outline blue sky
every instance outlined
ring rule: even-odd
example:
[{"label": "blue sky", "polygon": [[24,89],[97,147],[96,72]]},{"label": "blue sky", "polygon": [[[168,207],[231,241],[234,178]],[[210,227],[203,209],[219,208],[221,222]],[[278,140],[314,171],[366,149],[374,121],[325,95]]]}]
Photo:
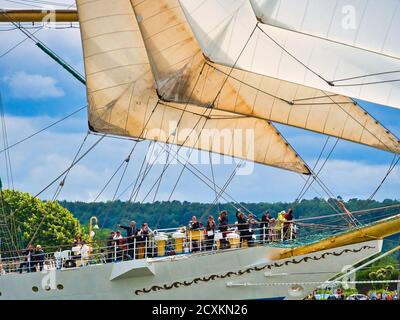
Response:
[{"label": "blue sky", "polygon": [[[85,88],[64,70],[37,48],[31,41],[27,40],[10,53],[0,59],[0,88],[6,113],[9,142],[11,144],[68,114],[86,104]],[[12,149],[11,154],[14,183],[16,189],[36,193],[66,168],[70,163],[87,130],[87,117],[85,110],[62,124]],[[370,195],[385,174],[393,155],[385,152],[344,141],[340,141],[327,165],[320,175],[323,180],[335,194],[347,198],[357,197],[366,198]],[[109,138],[105,140],[71,172],[60,199],[92,201],[114,171],[127,155],[133,143]],[[256,165],[253,174],[235,178],[227,190],[234,199],[242,201],[294,201],[304,182],[297,174],[262,166]],[[74,28],[59,30],[44,29],[35,34],[39,38],[77,69],[83,73],[83,65],[79,29]],[[326,137],[298,129],[277,125],[279,129],[300,155],[312,166],[318,156],[325,141]],[[186,171],[172,198],[180,200],[209,202],[214,200],[214,192],[195,178]],[[396,135],[400,137],[400,110],[362,102],[362,106]],[[392,174],[376,197],[381,200],[385,198],[400,198],[400,173],[398,167]],[[133,181],[146,149],[147,143],[141,143],[135,153],[122,184],[121,191]],[[162,183],[156,200],[164,200],[169,198],[171,189],[181,169],[177,164],[168,170]],[[15,44],[24,39],[24,35],[18,30],[5,32],[0,31],[0,56]],[[219,165],[214,167],[217,184],[223,185],[234,168],[234,165]],[[138,200],[142,199],[162,169],[162,165],[157,165],[144,184]],[[113,197],[118,179],[115,179],[99,199],[107,200]],[[0,175],[7,186],[4,155],[0,154]],[[19,7],[9,1],[0,0],[0,7]],[[207,176],[211,177],[211,172],[208,166],[198,166]],[[52,187],[42,197],[50,199],[56,188]],[[309,198],[319,195],[313,189],[305,197]],[[90,136],[86,148],[98,138]],[[5,30],[6,26],[1,25],[0,30]],[[67,0],[58,2],[73,3]],[[152,196],[146,200],[153,200]]]}]

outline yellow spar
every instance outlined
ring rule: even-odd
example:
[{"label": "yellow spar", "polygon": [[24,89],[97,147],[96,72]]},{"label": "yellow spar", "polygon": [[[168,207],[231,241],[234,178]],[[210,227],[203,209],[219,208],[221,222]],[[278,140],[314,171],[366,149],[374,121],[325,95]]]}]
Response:
[{"label": "yellow spar", "polygon": [[78,14],[76,10],[56,10],[52,11],[44,10],[0,10],[0,22],[44,22],[78,22]]}]

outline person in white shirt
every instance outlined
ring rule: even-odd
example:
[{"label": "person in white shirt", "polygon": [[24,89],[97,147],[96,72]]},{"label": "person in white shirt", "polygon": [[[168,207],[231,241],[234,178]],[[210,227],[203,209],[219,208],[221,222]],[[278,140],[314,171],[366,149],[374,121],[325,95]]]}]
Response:
[{"label": "person in white shirt", "polygon": [[89,246],[84,242],[86,241],[82,241],[82,245],[80,250],[81,252],[81,265],[83,266],[87,265],[89,258],[90,250]]}]

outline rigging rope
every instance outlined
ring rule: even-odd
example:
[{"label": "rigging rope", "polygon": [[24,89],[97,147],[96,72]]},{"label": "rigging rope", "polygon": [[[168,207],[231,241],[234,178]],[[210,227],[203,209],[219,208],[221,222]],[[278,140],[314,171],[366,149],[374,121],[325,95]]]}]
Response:
[{"label": "rigging rope", "polygon": [[[210,151],[209,152],[209,160],[211,173],[214,189],[215,197],[219,196],[218,195],[218,193],[216,187],[215,177],[214,172],[214,168],[212,159],[212,155]],[[217,212],[218,214],[221,210],[220,209],[220,204],[218,200],[217,207]]]},{"label": "rigging rope", "polygon": [[[205,110],[202,115],[203,116],[209,111],[208,117],[209,117],[212,112],[213,108],[219,97],[228,80],[231,76],[237,64],[248,45],[255,32],[257,28],[258,23],[253,29],[245,44],[241,50],[235,62],[227,75],[213,100],[211,104],[211,108]],[[191,93],[187,100],[186,106],[185,107],[185,111],[189,104],[195,89],[197,85],[204,68],[207,63],[204,63],[194,85]],[[178,152],[186,142],[189,138],[192,133],[199,124],[202,118],[200,116],[199,119],[186,138],[182,145],[178,147]],[[179,176],[175,185],[179,183],[184,170],[187,166],[191,155],[194,151],[194,149],[192,149],[188,158]],[[207,123],[208,119],[206,118],[202,127],[199,132],[193,145],[195,146],[198,142],[200,138],[202,130],[204,129]],[[154,187],[154,184],[141,202],[143,203],[146,199],[149,194],[150,194]],[[163,174],[168,168],[170,164],[175,158],[175,156],[171,161],[171,162],[166,165],[162,173]],[[178,123],[181,121],[183,114],[182,115]],[[169,139],[172,135],[171,134],[167,142],[168,144]],[[155,183],[158,183],[159,178]],[[170,196],[172,198],[172,192]],[[175,190],[175,186],[174,188],[173,192]],[[179,124],[177,126],[178,129]]]},{"label": "rigging rope", "polygon": [[26,141],[43,132],[73,116],[83,110],[87,108],[87,106],[85,106],[78,109],[64,117],[58,120],[28,136],[8,146],[8,147],[1,150],[0,149],[0,153],[2,153]]},{"label": "rigging rope", "polygon": [[[57,199],[61,192],[64,186],[69,173],[70,173],[71,169],[69,169],[66,173],[65,175],[58,186],[54,195],[52,199],[53,202]],[[89,135],[89,132],[87,132],[77,151],[75,156],[72,161],[71,165],[75,162],[81,151]]]},{"label": "rigging rope", "polygon": [[[56,182],[70,170],[76,165],[106,137],[105,133],[102,137],[101,137],[88,149],[77,159],[64,171],[58,176],[53,180],[44,188],[37,194],[32,198],[32,202],[35,199],[44,192]],[[43,214],[43,217],[37,227],[34,233],[29,242],[30,243],[32,243],[41,227],[44,221],[47,216],[46,214]]]},{"label": "rigging rope", "polygon": [[259,30],[266,36],[276,45],[287,54],[297,62],[309,71],[325,82],[327,84],[332,87],[343,87],[362,86],[367,85],[387,83],[396,82],[400,81],[400,79],[386,80],[370,82],[365,83],[347,84],[340,84],[338,85],[334,82],[340,82],[344,81],[370,77],[372,76],[389,74],[396,73],[400,72],[400,71],[390,71],[378,73],[373,73],[361,76],[350,77],[345,79],[329,80],[324,77],[312,69],[290,52],[283,46],[279,43],[257,24]]},{"label": "rigging rope", "polygon": [[[306,182],[300,191],[300,192],[295,201],[295,204],[300,202],[302,198],[308,190],[305,191],[304,190],[305,190],[311,178],[311,176],[309,176]],[[312,170],[315,171],[316,168],[319,163],[320,159],[321,159],[327,145],[330,139],[330,136],[328,136],[319,155],[315,164],[314,165]],[[304,192],[304,194],[303,195],[303,190]]]},{"label": "rigging rope", "polygon": [[[384,177],[378,186],[371,195],[368,199],[368,200],[372,200],[381,188],[389,176],[395,168],[399,162],[400,160],[400,155],[398,155],[396,154],[393,159],[391,164],[390,165],[388,170]],[[397,157],[397,161],[396,159]]]},{"label": "rigging rope", "polygon": [[[195,166],[193,164],[189,163],[187,169],[190,172],[207,186],[212,190],[214,190],[214,186],[213,181],[202,172]],[[216,184],[214,185],[220,190],[222,190],[222,193],[226,195],[229,199],[228,199],[223,196],[221,196],[222,199],[226,201],[233,207],[234,207],[237,211],[238,207],[234,206],[231,202],[238,204],[238,206],[243,208],[244,209],[249,213],[251,213],[245,206],[237,201],[230,195],[220,187]],[[181,160],[178,158],[182,157],[176,152],[175,151],[176,156],[176,160],[183,166],[186,159]],[[206,181],[207,179],[208,183]]]},{"label": "rigging rope", "polygon": [[47,46],[31,32],[23,27],[22,25],[17,23],[4,11],[0,11],[1,14],[8,18],[8,20],[31,40],[35,43],[35,45],[39,48],[59,64],[73,76],[79,81],[86,86],[86,81],[83,75],[63,59]]},{"label": "rigging rope", "polygon": [[7,180],[9,189],[14,189],[14,185],[12,169],[12,164],[11,159],[10,152],[8,148],[9,144],[8,143],[8,138],[6,122],[5,118],[4,107],[1,92],[0,94],[0,108],[1,124],[2,128],[3,144],[5,149],[7,149],[7,152],[5,152],[5,163]]}]

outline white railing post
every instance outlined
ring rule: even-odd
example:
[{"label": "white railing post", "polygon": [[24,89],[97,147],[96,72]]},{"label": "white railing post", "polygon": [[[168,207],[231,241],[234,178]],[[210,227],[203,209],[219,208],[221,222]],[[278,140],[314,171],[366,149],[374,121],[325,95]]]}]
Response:
[{"label": "white railing post", "polygon": [[189,252],[192,252],[192,233],[193,232],[189,231]]},{"label": "white railing post", "polygon": [[134,243],[133,256],[133,260],[137,259],[136,258],[136,238],[134,238]]},{"label": "white railing post", "polygon": [[145,241],[145,257],[147,260],[147,251],[148,247],[147,249],[148,243],[148,239],[146,236]]},{"label": "white railing post", "polygon": [[281,242],[283,242],[284,236],[283,229],[284,231],[283,226],[282,224],[281,229]]},{"label": "white railing post", "polygon": [[115,241],[114,243],[114,261],[118,260],[117,259],[117,245]]},{"label": "white railing post", "polygon": [[265,224],[263,224],[263,243],[267,242],[266,241],[266,231],[265,233],[266,229]]},{"label": "white railing post", "polygon": [[202,249],[202,244],[203,230],[200,230],[200,234],[199,247],[200,252]]},{"label": "white railing post", "polygon": [[291,223],[290,226],[290,240],[293,240],[293,223]]}]

